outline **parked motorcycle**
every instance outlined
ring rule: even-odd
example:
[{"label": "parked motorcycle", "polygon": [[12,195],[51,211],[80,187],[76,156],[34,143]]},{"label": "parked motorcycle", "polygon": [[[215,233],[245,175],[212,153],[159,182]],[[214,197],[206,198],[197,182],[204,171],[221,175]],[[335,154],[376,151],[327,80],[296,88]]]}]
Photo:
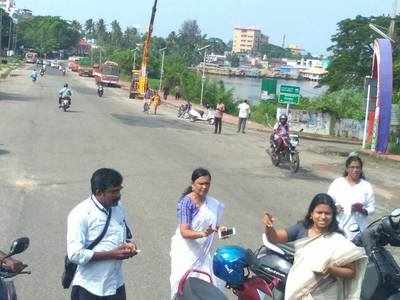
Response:
[{"label": "parked motorcycle", "polygon": [[189,118],[189,111],[191,110],[192,106],[190,102],[188,102],[188,103],[180,105],[178,108],[177,115],[178,118],[182,118],[187,119]]},{"label": "parked motorcycle", "polygon": [[28,265],[24,265],[22,269],[15,273],[9,270],[2,266],[5,259],[13,256],[20,253],[24,252],[29,246],[29,238],[24,237],[15,240],[12,245],[8,254],[0,262],[0,300],[16,300],[17,298],[16,291],[15,287],[11,278],[21,274],[30,274],[30,271],[23,271]]},{"label": "parked motorcycle", "polygon": [[71,105],[71,98],[69,97],[64,97],[60,99],[61,107],[65,113],[70,107]]},{"label": "parked motorcycle", "polygon": [[100,84],[97,88],[97,92],[99,97],[102,97],[104,93],[104,87],[101,85]]},{"label": "parked motorcycle", "polygon": [[[226,287],[232,290],[235,295],[241,300],[284,299],[284,295],[286,280],[294,259],[294,249],[288,244],[280,244],[276,245],[269,243],[264,233],[263,238],[264,245],[254,253],[249,249],[236,246],[224,246],[217,249],[213,259],[213,269],[215,275],[226,282]],[[389,245],[400,248],[400,209],[396,209],[389,215],[374,221],[361,233],[357,235],[353,241],[356,245],[365,248],[368,259],[368,263],[362,285],[361,300],[381,300],[385,299],[394,300],[400,299],[400,268],[389,251],[385,247]],[[359,230],[356,224],[354,232]]]},{"label": "parked motorcycle", "polygon": [[192,107],[188,112],[190,120],[193,122],[198,121],[205,121],[209,123],[211,125],[213,125],[215,120],[214,117],[214,111],[208,106],[207,105],[207,110],[205,113],[203,110],[199,110],[195,109]]},{"label": "parked motorcycle", "polygon": [[[289,162],[291,171],[295,174],[299,169],[300,165],[300,161],[299,152],[296,148],[299,144],[299,136],[303,129],[302,129],[297,133],[289,134],[288,140],[286,141],[287,145],[283,150],[278,149],[274,142],[272,136],[270,143],[270,149],[269,153],[271,158],[272,164],[277,167],[281,162],[285,161]],[[267,151],[268,153],[268,148]]]}]

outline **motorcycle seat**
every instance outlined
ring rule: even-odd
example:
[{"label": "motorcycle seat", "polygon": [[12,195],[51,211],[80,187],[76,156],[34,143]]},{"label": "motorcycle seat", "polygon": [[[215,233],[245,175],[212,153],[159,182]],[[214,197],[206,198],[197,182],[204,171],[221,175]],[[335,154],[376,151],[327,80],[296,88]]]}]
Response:
[{"label": "motorcycle seat", "polygon": [[285,254],[288,258],[289,257],[293,258],[295,253],[295,250],[293,245],[289,244],[276,244],[276,246],[280,248]]}]

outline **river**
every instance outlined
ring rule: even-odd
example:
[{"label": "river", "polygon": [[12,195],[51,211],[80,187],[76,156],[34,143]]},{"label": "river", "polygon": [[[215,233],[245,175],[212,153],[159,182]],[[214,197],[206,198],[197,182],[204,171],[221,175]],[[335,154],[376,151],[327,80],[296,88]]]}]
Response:
[{"label": "river", "polygon": [[[234,77],[211,75],[206,75],[207,77],[216,81],[222,80],[227,88],[233,88],[234,99],[247,99],[253,104],[260,99],[261,85],[262,79],[257,78],[241,77]],[[326,92],[327,89],[326,85],[319,88],[314,88],[318,83],[311,81],[304,81],[290,80],[278,79],[277,85],[277,91],[279,91],[280,85],[292,85],[300,87],[300,94],[305,97],[317,97],[321,95]]]}]

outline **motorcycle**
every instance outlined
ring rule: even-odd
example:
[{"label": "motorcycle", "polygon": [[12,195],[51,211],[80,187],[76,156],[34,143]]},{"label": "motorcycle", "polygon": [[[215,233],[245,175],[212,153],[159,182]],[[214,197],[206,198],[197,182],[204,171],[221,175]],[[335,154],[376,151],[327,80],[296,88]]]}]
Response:
[{"label": "motorcycle", "polygon": [[215,120],[214,117],[214,111],[208,106],[206,106],[207,110],[206,112],[192,108],[191,107],[188,113],[189,117],[189,118],[192,122],[199,121],[206,121],[210,124],[208,125],[213,125]]},{"label": "motorcycle", "polygon": [[71,105],[71,98],[69,97],[62,97],[60,100],[61,107],[65,113],[70,107]]},{"label": "motorcycle", "polygon": [[177,115],[178,118],[182,118],[187,119],[189,118],[189,111],[191,110],[192,106],[190,102],[188,102],[188,103],[180,105],[178,108]]},{"label": "motorcycle", "polygon": [[37,80],[37,75],[32,74],[30,77],[31,77],[32,82],[36,82]]},{"label": "motorcycle", "polygon": [[66,74],[66,69],[62,68],[61,71],[63,76],[67,75]]},{"label": "motorcycle", "polygon": [[[300,165],[300,161],[299,152],[296,148],[299,144],[299,139],[300,133],[304,130],[302,129],[297,133],[289,134],[288,140],[286,142],[287,146],[285,146],[284,150],[279,150],[274,142],[272,134],[270,141],[270,149],[269,153],[271,158],[272,164],[277,167],[283,160],[289,162],[291,171],[295,174],[299,169]],[[268,153],[268,148],[267,151]]]},{"label": "motorcycle", "polygon": [[[232,290],[239,300],[284,299],[285,286],[287,277],[294,260],[294,248],[288,244],[271,244],[263,233],[263,246],[254,253],[249,249],[236,246],[224,246],[217,249],[213,259],[213,269],[215,275],[226,282],[226,287]],[[358,247],[364,247],[368,258],[368,262],[361,290],[361,300],[380,300],[384,299],[395,300],[400,299],[400,268],[389,251],[385,247],[389,245],[400,248],[400,209],[395,209],[391,214],[374,221],[362,232],[352,240]],[[359,231],[358,226],[354,225],[354,232]]]},{"label": "motorcycle", "polygon": [[28,265],[24,265],[21,270],[17,272],[13,272],[3,267],[2,266],[5,259],[21,253],[25,251],[29,246],[29,238],[24,237],[15,240],[12,244],[10,250],[6,256],[0,261],[0,300],[16,300],[17,298],[16,291],[15,287],[11,278],[21,274],[31,274],[31,271],[23,271]]},{"label": "motorcycle", "polygon": [[43,69],[42,70],[41,68],[40,75],[42,78],[45,74],[45,70]]},{"label": "motorcycle", "polygon": [[104,89],[102,85],[99,85],[97,89],[98,96],[101,97],[102,97],[104,93]]}]

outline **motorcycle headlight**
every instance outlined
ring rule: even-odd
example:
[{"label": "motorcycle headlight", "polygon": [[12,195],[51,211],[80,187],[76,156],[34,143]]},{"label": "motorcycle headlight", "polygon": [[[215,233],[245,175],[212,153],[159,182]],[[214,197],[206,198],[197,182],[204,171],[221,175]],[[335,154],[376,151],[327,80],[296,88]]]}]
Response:
[{"label": "motorcycle headlight", "polygon": [[299,144],[299,140],[297,139],[291,139],[290,142],[291,145],[295,147]]}]

